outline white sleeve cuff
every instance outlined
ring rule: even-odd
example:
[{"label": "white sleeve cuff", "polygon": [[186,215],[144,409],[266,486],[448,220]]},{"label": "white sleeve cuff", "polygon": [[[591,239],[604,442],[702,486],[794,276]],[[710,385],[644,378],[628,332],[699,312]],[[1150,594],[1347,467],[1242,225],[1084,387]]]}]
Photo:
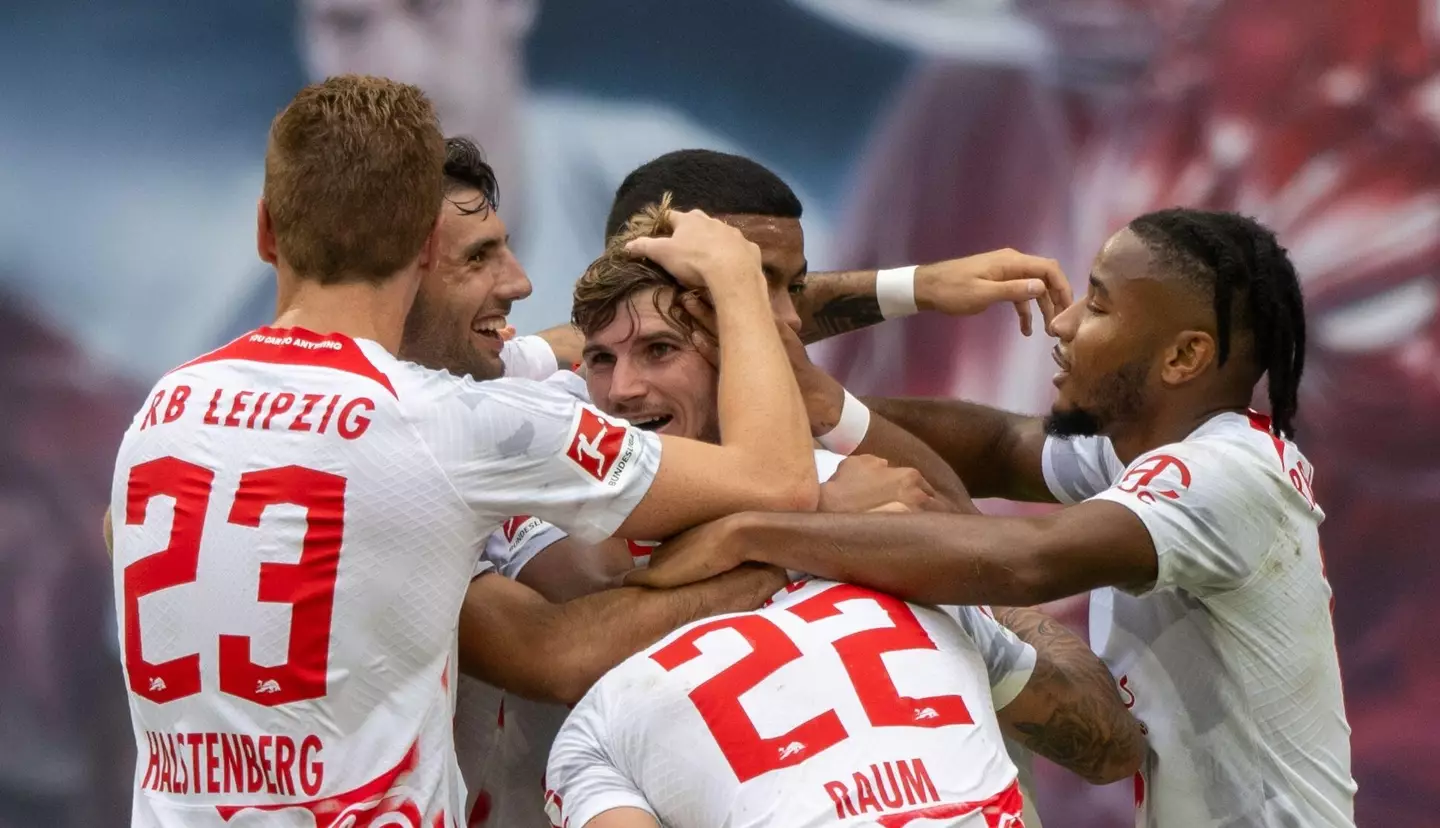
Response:
[{"label": "white sleeve cuff", "polygon": [[553,826],[563,825],[567,828],[582,828],[602,813],[619,808],[634,808],[647,812],[658,821],[658,815],[644,798],[635,793],[618,791],[610,791],[585,798],[577,807],[572,807],[569,802],[563,803],[560,809],[562,819],[556,820],[554,814],[550,816]]},{"label": "white sleeve cuff", "polygon": [[504,376],[536,380],[545,380],[558,370],[558,360],[550,344],[543,338],[537,335],[528,335],[514,338],[504,343],[501,350],[501,358],[505,368]]}]

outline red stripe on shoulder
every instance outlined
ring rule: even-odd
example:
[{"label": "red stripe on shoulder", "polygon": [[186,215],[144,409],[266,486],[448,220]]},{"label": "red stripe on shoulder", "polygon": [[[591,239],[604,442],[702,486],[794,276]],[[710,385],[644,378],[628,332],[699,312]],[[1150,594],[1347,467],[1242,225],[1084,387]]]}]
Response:
[{"label": "red stripe on shoulder", "polygon": [[320,335],[302,328],[283,328],[261,327],[236,339],[228,344],[182,365],[171,372],[210,362],[233,360],[282,365],[297,365],[330,368],[370,379],[380,384],[394,397],[399,397],[388,377],[373,364],[352,338],[339,334]]},{"label": "red stripe on shoulder", "polygon": [[1266,434],[1271,439],[1283,468],[1285,461],[1284,456],[1285,442],[1271,431],[1271,418],[1251,410],[1246,413],[1250,423],[1253,428]]}]

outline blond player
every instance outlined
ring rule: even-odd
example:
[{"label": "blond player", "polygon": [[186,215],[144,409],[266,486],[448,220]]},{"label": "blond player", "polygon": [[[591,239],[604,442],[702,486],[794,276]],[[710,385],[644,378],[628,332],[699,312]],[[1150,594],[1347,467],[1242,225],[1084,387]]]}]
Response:
[{"label": "blond player", "polygon": [[[758,252],[732,229],[694,213],[678,216],[673,238],[645,240],[633,248],[716,298],[726,365],[719,387],[727,440],[719,446],[648,434],[601,414],[558,387],[513,380],[479,384],[396,360],[407,311],[425,272],[434,265],[445,150],[431,106],[419,90],[382,79],[347,76],[304,88],[272,124],[257,235],[259,253],[278,273],[277,321],[174,370],[159,381],[119,447],[112,494],[115,587],[122,650],[139,755],[132,825],[142,826],[395,824],[427,827],[457,825],[464,796],[451,738],[457,617],[483,540],[510,514],[537,513],[581,537],[660,536],[740,508],[814,508],[817,488],[808,422],[769,312]],[[481,657],[479,667],[499,685],[524,684],[552,667],[524,644],[585,620],[503,578],[487,574],[469,596],[499,608],[489,637],[517,644],[518,658]],[[715,610],[756,605],[777,586],[775,574],[754,570],[693,596]],[[651,618],[630,651],[684,619]],[[478,324],[498,352],[499,317]]]}]

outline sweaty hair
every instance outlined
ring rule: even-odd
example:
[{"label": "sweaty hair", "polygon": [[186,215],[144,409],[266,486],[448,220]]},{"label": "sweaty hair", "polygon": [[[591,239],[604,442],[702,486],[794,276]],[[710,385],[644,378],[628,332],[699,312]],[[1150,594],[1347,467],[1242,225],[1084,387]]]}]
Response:
[{"label": "sweaty hair", "polygon": [[477,190],[483,198],[477,203],[452,201],[462,214],[482,213],[494,209],[498,210],[498,183],[493,169],[484,159],[482,151],[474,141],[465,137],[452,137],[445,140],[444,193],[447,199],[464,190]]},{"label": "sweaty hair", "polygon": [[414,260],[434,226],[441,203],[445,145],[432,104],[419,88],[378,77],[345,74],[303,88],[274,120],[270,129],[265,164],[264,198],[280,255],[300,277],[328,283],[358,281],[382,282]]},{"label": "sweaty hair", "polygon": [[1304,368],[1306,333],[1303,298],[1295,268],[1273,232],[1252,218],[1232,213],[1175,208],[1149,213],[1130,222],[1129,229],[1144,242],[1161,267],[1177,269],[1212,294],[1216,321],[1218,365],[1223,366],[1233,351],[1232,332],[1237,329],[1249,336],[1257,369],[1268,376],[1273,433],[1291,438],[1298,405],[1298,388]]},{"label": "sweaty hair", "polygon": [[677,210],[699,209],[713,216],[745,214],[798,219],[802,214],[802,204],[789,186],[775,173],[749,158],[710,150],[690,149],[667,153],[630,172],[616,191],[605,229],[607,240],[620,232],[628,220],[649,205],[658,203],[664,194],[670,193],[672,207]]},{"label": "sweaty hair", "polygon": [[[644,290],[658,288],[652,296],[656,310],[666,316],[687,337],[694,331],[695,321],[683,308],[680,300],[687,292],[674,277],[651,261],[636,256],[625,249],[625,243],[637,238],[669,236],[673,231],[671,220],[672,203],[670,193],[664,192],[657,203],[646,206],[629,219],[622,231],[612,235],[604,253],[590,265],[577,282],[573,293],[572,324],[588,337],[612,323],[622,305]],[[661,301],[668,291],[674,296],[668,308],[664,308]]]}]

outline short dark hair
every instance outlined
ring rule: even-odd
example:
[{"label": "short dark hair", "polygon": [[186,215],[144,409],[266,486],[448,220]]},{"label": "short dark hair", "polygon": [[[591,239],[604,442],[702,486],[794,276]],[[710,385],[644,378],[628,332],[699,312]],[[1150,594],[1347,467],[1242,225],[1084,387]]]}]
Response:
[{"label": "short dark hair", "polygon": [[1149,213],[1133,220],[1128,227],[1147,247],[1161,267],[1177,269],[1180,274],[1194,280],[1212,295],[1216,321],[1218,365],[1224,365],[1231,352],[1232,329],[1238,328],[1252,338],[1255,366],[1268,377],[1273,432],[1280,437],[1292,437],[1298,405],[1298,389],[1305,363],[1306,327],[1303,298],[1298,276],[1286,250],[1279,243],[1273,231],[1252,218],[1234,213],[1175,208]]},{"label": "short dark hair", "polygon": [[279,251],[298,276],[328,283],[350,280],[383,282],[415,259],[435,225],[442,198],[443,138],[431,102],[419,88],[379,77],[343,75],[304,87],[272,122],[267,145],[263,196]]},{"label": "short dark hair", "polygon": [[658,204],[665,193],[671,194],[673,208],[680,211],[698,209],[712,215],[746,214],[799,219],[803,211],[802,204],[790,187],[775,173],[752,159],[737,155],[702,149],[686,149],[668,153],[646,163],[628,174],[617,190],[606,222],[605,233],[607,240],[622,230],[629,219],[651,204]]},{"label": "short dark hair", "polygon": [[483,212],[492,209],[498,210],[499,185],[494,170],[485,160],[482,150],[472,139],[461,136],[446,138],[445,145],[444,180],[444,194],[448,198],[459,190],[474,189],[483,196],[483,203],[469,208],[456,202],[456,207],[464,214]]}]

